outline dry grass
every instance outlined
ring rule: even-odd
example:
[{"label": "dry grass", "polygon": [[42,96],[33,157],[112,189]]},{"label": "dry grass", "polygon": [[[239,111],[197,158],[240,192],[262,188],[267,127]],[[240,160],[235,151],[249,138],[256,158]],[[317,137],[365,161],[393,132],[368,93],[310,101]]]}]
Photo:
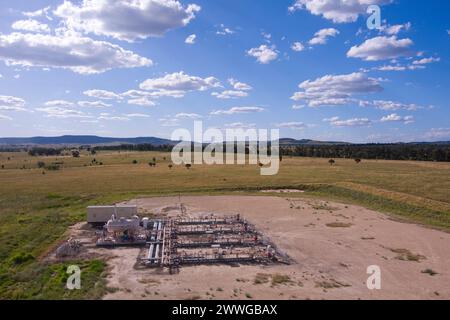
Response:
[{"label": "dry grass", "polygon": [[[195,165],[189,171],[184,167],[168,168],[171,154],[154,152],[100,152],[94,156],[82,153],[80,158],[66,157],[31,157],[24,153],[0,153],[0,164],[4,166],[0,171],[0,296],[6,298],[35,296],[39,294],[43,297],[53,296],[50,291],[40,292],[48,279],[40,277],[52,267],[45,267],[36,275],[36,270],[41,270],[41,258],[55,242],[60,241],[67,227],[85,219],[85,208],[89,205],[112,203],[147,195],[175,195],[180,193],[213,194],[237,192],[250,193],[270,189],[297,189],[306,191],[301,197],[318,197],[353,202],[409,220],[450,230],[450,164],[400,161],[365,161],[357,166],[353,160],[342,159],[334,166],[330,166],[326,159],[284,157],[278,176],[261,176],[258,165],[215,166]],[[60,171],[43,171],[38,165],[39,160],[48,165],[59,163]],[[334,224],[328,227],[349,227],[349,224]],[[156,157],[156,167],[150,167],[147,163],[152,162]],[[414,258],[414,255],[405,255],[406,259]],[[21,281],[29,278],[37,281]],[[297,198],[297,193],[289,195]]]},{"label": "dry grass", "polygon": [[350,223],[334,222],[332,223],[330,223],[326,224],[327,227],[332,228],[348,228],[352,226],[352,224]]},{"label": "dry grass", "polygon": [[390,249],[392,252],[397,254],[396,259],[404,261],[408,261],[419,262],[426,259],[426,257],[422,255],[412,253],[410,250],[406,249]]}]

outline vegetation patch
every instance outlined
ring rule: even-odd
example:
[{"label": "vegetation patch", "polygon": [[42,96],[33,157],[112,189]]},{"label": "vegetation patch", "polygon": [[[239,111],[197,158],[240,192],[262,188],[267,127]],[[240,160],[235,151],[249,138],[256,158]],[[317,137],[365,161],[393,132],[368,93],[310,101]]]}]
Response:
[{"label": "vegetation patch", "polygon": [[331,280],[316,281],[316,287],[319,287],[325,289],[333,289],[345,287],[349,287],[352,286],[338,281],[334,279],[329,279]]},{"label": "vegetation patch", "polygon": [[390,249],[392,252],[397,254],[396,259],[404,261],[410,261],[419,262],[426,259],[426,257],[422,255],[412,253],[410,250],[406,249]]},{"label": "vegetation patch", "polygon": [[433,270],[429,268],[426,269],[422,271],[421,272],[421,273],[431,275],[429,276],[434,276],[439,274]]},{"label": "vegetation patch", "polygon": [[334,222],[332,223],[330,223],[326,224],[327,227],[332,228],[348,228],[354,225],[350,223]]}]

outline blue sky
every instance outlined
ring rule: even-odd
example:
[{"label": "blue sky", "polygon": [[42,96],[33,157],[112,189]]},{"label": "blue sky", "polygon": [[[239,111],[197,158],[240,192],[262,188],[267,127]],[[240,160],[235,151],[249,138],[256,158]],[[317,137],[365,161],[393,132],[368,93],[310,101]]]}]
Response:
[{"label": "blue sky", "polygon": [[207,1],[203,0],[119,0],[52,1],[0,0],[0,136],[53,136],[65,134],[90,134],[119,137],[148,136],[170,137],[173,130],[180,127],[190,129],[195,119],[202,120],[205,127],[228,128],[280,128],[282,137],[361,142],[431,141],[450,140],[449,86],[450,26],[448,18],[450,3],[446,1],[371,0],[381,8],[382,25],[380,30],[367,30],[367,1],[321,0],[252,1],[248,0]]}]

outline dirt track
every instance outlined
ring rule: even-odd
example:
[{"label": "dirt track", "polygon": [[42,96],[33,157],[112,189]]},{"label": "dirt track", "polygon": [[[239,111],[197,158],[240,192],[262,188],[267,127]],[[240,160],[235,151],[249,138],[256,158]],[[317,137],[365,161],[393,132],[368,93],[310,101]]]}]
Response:
[{"label": "dirt track", "polygon": [[[120,289],[107,295],[105,299],[450,299],[450,234],[415,225],[393,221],[385,215],[359,207],[314,200],[296,199],[287,197],[253,196],[216,196],[182,197],[181,201],[186,207],[189,215],[207,212],[222,214],[240,214],[252,222],[282,250],[291,256],[298,263],[288,266],[242,266],[238,267],[218,266],[183,267],[178,275],[158,274],[153,270],[138,270],[134,268],[140,249],[120,249],[105,253],[114,256],[107,262],[112,267],[108,280],[109,286]],[[174,215],[179,213],[176,206],[180,202],[178,197],[135,199],[132,203],[149,212]],[[382,273],[382,290],[368,290],[366,283],[368,276],[366,270],[369,265],[380,265]],[[428,269],[439,273],[434,276],[423,272]]]}]

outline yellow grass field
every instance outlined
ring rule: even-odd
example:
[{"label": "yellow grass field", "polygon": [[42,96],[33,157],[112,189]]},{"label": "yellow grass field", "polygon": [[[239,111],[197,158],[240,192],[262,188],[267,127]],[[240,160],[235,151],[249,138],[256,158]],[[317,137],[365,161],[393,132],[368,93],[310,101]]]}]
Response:
[{"label": "yellow grass field", "polygon": [[[216,194],[239,193],[265,195],[258,191],[266,189],[289,188],[306,190],[302,197],[319,197],[339,200],[343,202],[358,204],[390,214],[394,217],[450,231],[450,164],[401,161],[363,161],[360,165],[349,159],[336,159],[336,164],[331,166],[326,159],[304,158],[283,158],[278,176],[261,176],[258,165],[194,165],[190,170],[180,166],[169,168],[171,154],[154,152],[101,152],[95,155],[83,153],[80,158],[67,157],[32,157],[25,153],[0,153],[0,257],[0,298],[96,298],[102,293],[95,281],[82,292],[69,293],[54,289],[60,285],[56,282],[55,273],[62,277],[56,266],[41,265],[40,259],[61,237],[68,226],[84,219],[86,206],[93,204],[108,204],[141,196],[189,194]],[[51,171],[37,167],[38,160],[48,165],[58,163],[61,170]],[[93,274],[102,272],[102,265],[86,266]],[[156,158],[157,167],[150,167],[148,162],[152,162]]]}]

